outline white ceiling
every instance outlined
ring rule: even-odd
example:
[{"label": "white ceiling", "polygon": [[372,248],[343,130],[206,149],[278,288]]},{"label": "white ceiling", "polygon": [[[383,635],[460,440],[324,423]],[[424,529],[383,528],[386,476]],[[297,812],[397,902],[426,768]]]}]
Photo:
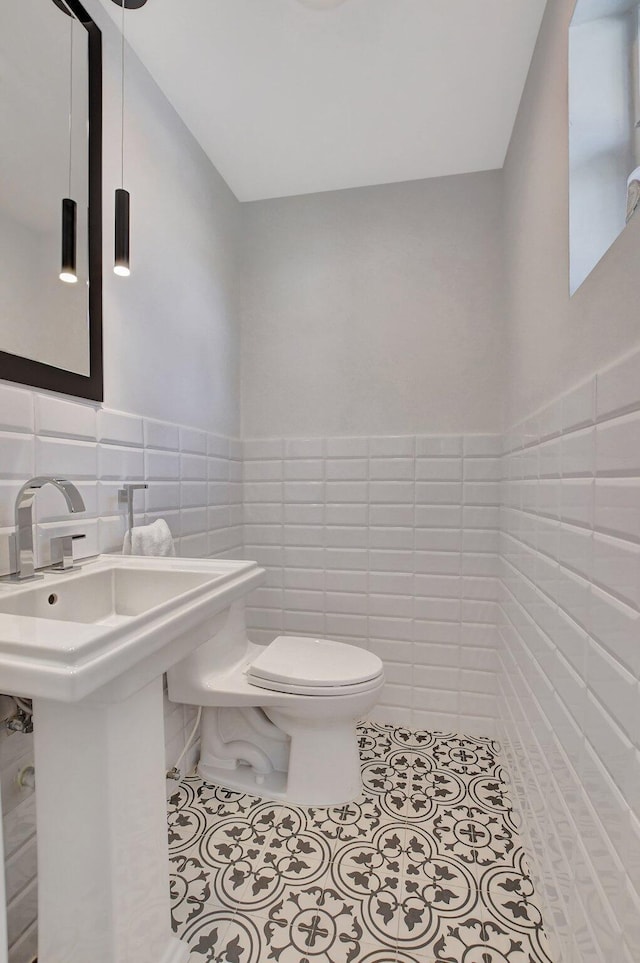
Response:
[{"label": "white ceiling", "polygon": [[[126,12],[126,37],[238,198],[242,201],[386,183],[498,168],[502,167],[546,0],[347,0],[343,5],[325,10],[308,9],[296,0],[149,0],[144,8]],[[110,0],[101,0],[118,23],[122,11]]]}]

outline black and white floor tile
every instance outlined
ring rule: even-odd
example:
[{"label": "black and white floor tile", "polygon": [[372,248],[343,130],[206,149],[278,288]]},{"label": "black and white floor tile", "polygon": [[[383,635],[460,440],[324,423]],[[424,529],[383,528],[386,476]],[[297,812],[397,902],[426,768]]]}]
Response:
[{"label": "black and white floor tile", "polygon": [[436,963],[553,963],[513,812],[496,742],[449,733],[429,733],[376,724],[363,724],[358,732],[363,774],[363,793],[354,803],[338,807],[296,807],[208,785],[196,776],[186,779],[170,799],[169,824],[173,929],[190,945],[190,963]]}]

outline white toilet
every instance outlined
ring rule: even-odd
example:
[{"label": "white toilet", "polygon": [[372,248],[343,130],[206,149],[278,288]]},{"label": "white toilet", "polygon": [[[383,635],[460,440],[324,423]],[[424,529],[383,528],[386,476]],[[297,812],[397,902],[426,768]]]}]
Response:
[{"label": "white toilet", "polygon": [[191,655],[168,671],[169,698],[174,702],[203,706],[199,773],[205,779],[227,787],[293,803],[312,805],[337,805],[353,800],[361,791],[361,777],[355,724],[376,705],[384,683],[383,663],[376,655],[357,647],[327,640],[282,635],[267,646],[255,645],[247,640],[243,602],[232,605],[221,628]]}]

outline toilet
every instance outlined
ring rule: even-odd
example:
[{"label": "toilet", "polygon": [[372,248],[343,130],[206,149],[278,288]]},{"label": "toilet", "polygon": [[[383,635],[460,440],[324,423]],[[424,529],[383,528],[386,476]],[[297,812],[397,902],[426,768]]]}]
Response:
[{"label": "toilet", "polygon": [[201,753],[198,771],[204,780],[231,789],[302,805],[341,805],[354,799],[362,791],[356,725],[377,704],[384,682],[383,664],[377,656],[358,647],[331,640],[282,635],[265,647],[247,640],[243,602],[235,602],[228,611],[220,627],[211,638],[167,673],[169,698],[175,702],[202,707]]}]

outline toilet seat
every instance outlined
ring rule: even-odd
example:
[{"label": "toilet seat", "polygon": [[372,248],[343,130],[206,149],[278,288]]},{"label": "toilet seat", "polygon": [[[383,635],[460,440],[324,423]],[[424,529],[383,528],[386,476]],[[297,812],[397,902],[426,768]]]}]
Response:
[{"label": "toilet seat", "polygon": [[376,655],[360,648],[331,640],[292,636],[280,636],[264,649],[245,669],[247,681],[252,685],[273,691],[307,695],[334,696],[341,690],[346,694],[369,690],[378,684],[383,674],[383,664]]}]

